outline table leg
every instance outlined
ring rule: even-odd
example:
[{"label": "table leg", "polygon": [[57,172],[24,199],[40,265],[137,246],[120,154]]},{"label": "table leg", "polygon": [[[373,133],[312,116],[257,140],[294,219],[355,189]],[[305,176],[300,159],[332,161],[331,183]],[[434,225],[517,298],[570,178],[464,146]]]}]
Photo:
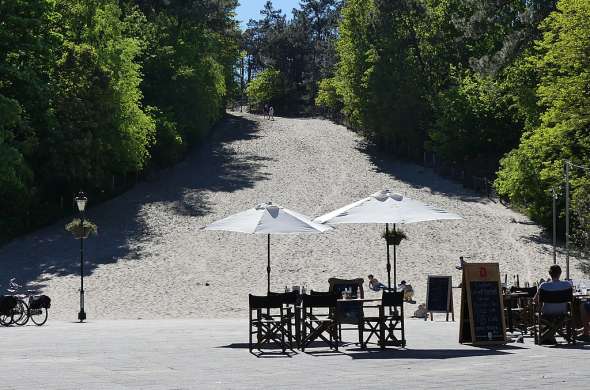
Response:
[{"label": "table leg", "polygon": [[300,309],[296,307],[295,310],[295,333],[296,347],[300,349],[301,343],[301,311]]},{"label": "table leg", "polygon": [[514,331],[513,327],[512,308],[512,298],[510,297],[508,297],[508,325],[510,333],[513,333]]}]

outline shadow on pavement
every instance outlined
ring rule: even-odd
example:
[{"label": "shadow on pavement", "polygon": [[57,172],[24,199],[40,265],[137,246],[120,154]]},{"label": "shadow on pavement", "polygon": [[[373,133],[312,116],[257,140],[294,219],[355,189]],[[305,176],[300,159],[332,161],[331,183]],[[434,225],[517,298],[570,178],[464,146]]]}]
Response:
[{"label": "shadow on pavement", "polygon": [[[213,130],[210,137],[191,151],[185,160],[173,167],[162,171],[152,180],[140,183],[122,195],[89,209],[86,216],[98,225],[98,235],[85,240],[85,275],[91,274],[99,265],[113,263],[122,258],[142,260],[142,243],[159,239],[157,232],[150,232],[146,224],[150,209],[156,207],[163,212],[159,214],[166,219],[176,216],[202,216],[212,211],[205,192],[231,192],[244,188],[252,188],[257,181],[269,179],[263,170],[268,159],[261,156],[243,153],[238,154],[232,147],[233,143],[257,138],[257,123],[244,117],[227,114]],[[45,286],[44,281],[53,276],[80,275],[80,244],[63,228],[70,218],[58,221],[53,225],[14,240],[0,247],[0,291],[4,291],[10,277],[15,277],[19,283],[33,289],[39,289]]]},{"label": "shadow on pavement", "polygon": [[354,359],[443,359],[469,357],[480,356],[488,356],[507,355],[511,353],[493,349],[409,349],[390,349],[382,350],[378,348],[369,348],[365,350],[356,350],[359,352],[355,352],[348,350],[346,354]]}]

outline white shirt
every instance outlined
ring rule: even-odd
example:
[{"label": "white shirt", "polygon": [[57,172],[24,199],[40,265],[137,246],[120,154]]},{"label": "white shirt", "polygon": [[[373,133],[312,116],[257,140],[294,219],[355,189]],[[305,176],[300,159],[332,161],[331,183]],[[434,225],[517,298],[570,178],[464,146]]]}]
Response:
[{"label": "white shirt", "polygon": [[[548,291],[555,291],[566,290],[572,288],[571,282],[567,281],[560,281],[562,280],[555,281],[551,280],[543,283],[538,288]],[[542,310],[543,314],[555,315],[564,314],[567,310],[567,303],[544,303]]]}]

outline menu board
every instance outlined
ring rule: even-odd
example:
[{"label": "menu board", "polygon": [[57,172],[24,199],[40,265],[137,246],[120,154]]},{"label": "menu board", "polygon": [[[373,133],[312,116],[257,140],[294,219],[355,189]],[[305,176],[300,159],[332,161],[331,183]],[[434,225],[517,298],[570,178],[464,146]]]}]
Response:
[{"label": "menu board", "polygon": [[461,316],[459,341],[463,343],[484,344],[506,343],[506,331],[504,319],[504,312],[500,286],[500,276],[498,263],[464,263],[463,268],[461,302]]},{"label": "menu board", "polygon": [[498,341],[504,341],[503,312],[500,302],[499,295],[498,283],[493,281],[470,281],[471,301],[471,305],[473,316],[472,320],[474,329],[473,338],[473,342]]},{"label": "menu board", "polygon": [[451,311],[451,292],[452,284],[450,276],[428,276],[427,289],[427,298],[426,302],[427,306],[427,311],[432,312],[441,312],[445,313]]}]

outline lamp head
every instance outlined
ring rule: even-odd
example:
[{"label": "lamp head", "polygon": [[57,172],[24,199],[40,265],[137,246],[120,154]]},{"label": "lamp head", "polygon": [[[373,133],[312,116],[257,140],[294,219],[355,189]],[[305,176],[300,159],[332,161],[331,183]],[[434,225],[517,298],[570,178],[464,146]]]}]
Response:
[{"label": "lamp head", "polygon": [[76,196],[75,199],[77,206],[77,207],[80,212],[84,212],[88,200],[84,192],[80,191]]}]

